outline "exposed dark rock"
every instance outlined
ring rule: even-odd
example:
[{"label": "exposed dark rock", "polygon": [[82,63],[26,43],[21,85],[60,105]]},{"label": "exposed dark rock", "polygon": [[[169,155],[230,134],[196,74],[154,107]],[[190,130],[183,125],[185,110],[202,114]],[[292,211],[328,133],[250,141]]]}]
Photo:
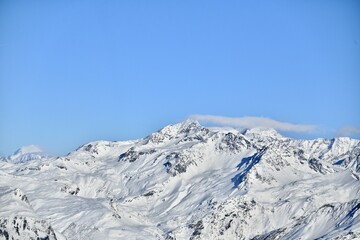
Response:
[{"label": "exposed dark rock", "polygon": [[167,173],[171,174],[171,175],[175,176],[178,174],[180,174],[186,172],[188,166],[192,164],[195,164],[193,160],[187,155],[181,152],[173,152],[168,155],[167,155],[165,159],[168,160],[163,164],[166,169]]},{"label": "exposed dark rock", "polygon": [[252,144],[241,135],[235,135],[234,133],[228,132],[230,133],[226,133],[224,137],[222,138],[221,142],[217,145],[216,149],[219,151],[227,151],[231,152],[236,153],[243,151],[243,150],[251,148]]},{"label": "exposed dark rock", "polygon": [[63,170],[67,170],[67,167],[60,165],[56,165],[57,168],[58,166],[58,168]]},{"label": "exposed dark rock", "polygon": [[69,185],[65,184],[62,188],[61,186],[61,191],[67,193],[71,194],[72,195],[77,195],[79,193],[80,189],[79,187],[70,187]]},{"label": "exposed dark rock", "polygon": [[329,173],[329,170],[324,167],[323,164],[317,159],[313,158],[308,161],[308,163],[310,168],[317,172],[324,174]]},{"label": "exposed dark rock", "polygon": [[271,240],[282,239],[283,234],[286,230],[286,228],[279,228],[281,229],[277,229],[268,233],[261,235],[256,236],[251,239],[252,240]]},{"label": "exposed dark rock", "polygon": [[201,235],[202,228],[203,230],[204,228],[202,220],[200,220],[195,224],[191,224],[190,223],[189,228],[194,229],[194,230],[190,239],[194,239],[197,236]]},{"label": "exposed dark rock", "polygon": [[[0,239],[28,239],[51,240],[57,240],[56,234],[51,226],[45,220],[37,219],[30,218],[21,216],[15,216],[11,219],[7,218],[0,218]],[[12,224],[8,224],[10,219]]]},{"label": "exposed dark rock", "polygon": [[143,196],[148,197],[154,195],[155,191],[150,191],[148,192],[143,195]]},{"label": "exposed dark rock", "polygon": [[130,148],[129,150],[124,153],[123,153],[119,156],[118,161],[126,161],[133,162],[140,158],[142,156],[150,155],[156,152],[156,150],[154,149],[150,149],[146,151],[136,151],[135,148]]}]

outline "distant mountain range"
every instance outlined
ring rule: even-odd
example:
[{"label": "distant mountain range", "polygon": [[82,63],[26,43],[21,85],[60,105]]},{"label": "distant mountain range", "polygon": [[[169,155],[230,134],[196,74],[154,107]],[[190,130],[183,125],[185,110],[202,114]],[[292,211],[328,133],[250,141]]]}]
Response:
[{"label": "distant mountain range", "polygon": [[88,143],[65,156],[54,157],[44,153],[36,146],[25,147],[0,161],[0,239],[40,239],[44,240],[107,239],[164,239],[168,240],[191,239],[251,239],[255,240],[286,239],[360,239],[360,140],[346,138],[303,140],[287,138],[272,129],[253,128],[241,132],[235,129],[205,127],[194,121],[189,120],[178,124],[168,126],[140,140],[118,142],[100,141]]}]

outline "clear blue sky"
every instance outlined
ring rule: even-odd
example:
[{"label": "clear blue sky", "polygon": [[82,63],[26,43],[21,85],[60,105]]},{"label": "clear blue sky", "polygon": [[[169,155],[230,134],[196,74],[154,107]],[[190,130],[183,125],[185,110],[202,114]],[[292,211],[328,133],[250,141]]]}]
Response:
[{"label": "clear blue sky", "polygon": [[0,154],[7,155],[24,145],[37,144],[56,154],[64,154],[91,140],[123,140],[143,137],[165,125],[181,121],[193,114],[205,114],[228,117],[259,116],[292,123],[317,125],[320,129],[309,137],[334,137],[337,130],[345,126],[360,128],[360,2],[344,0],[262,1],[125,1],[52,1],[0,0]]}]

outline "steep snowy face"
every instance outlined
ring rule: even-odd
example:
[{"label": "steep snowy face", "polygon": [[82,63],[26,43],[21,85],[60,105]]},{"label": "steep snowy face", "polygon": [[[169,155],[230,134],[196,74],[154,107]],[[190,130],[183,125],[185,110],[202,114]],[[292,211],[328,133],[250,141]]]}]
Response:
[{"label": "steep snowy face", "polygon": [[53,157],[41,155],[36,148],[24,149],[13,155],[13,160],[30,153],[43,156],[29,160],[0,161],[0,238],[20,239],[178,239],[353,239],[360,236],[360,140],[345,138],[306,140],[296,140],[284,137],[272,129],[248,129],[242,133],[234,129],[202,127],[197,121],[188,121],[168,126],[142,139],[131,141],[116,142],[102,141],[87,143],[65,156]]}]

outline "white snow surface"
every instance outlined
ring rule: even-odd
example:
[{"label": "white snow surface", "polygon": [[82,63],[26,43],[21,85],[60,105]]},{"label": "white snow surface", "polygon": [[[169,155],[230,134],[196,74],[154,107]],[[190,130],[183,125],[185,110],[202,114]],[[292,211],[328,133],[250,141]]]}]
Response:
[{"label": "white snow surface", "polygon": [[227,128],[205,128],[195,121],[189,120],[178,124],[168,126],[142,139],[118,142],[100,141],[88,143],[65,156],[54,157],[43,155],[37,148],[26,148],[0,161],[0,239],[168,239],[341,239],[360,239],[360,140],[346,138],[305,140],[297,140],[284,137],[272,129],[249,129],[243,132]]}]

